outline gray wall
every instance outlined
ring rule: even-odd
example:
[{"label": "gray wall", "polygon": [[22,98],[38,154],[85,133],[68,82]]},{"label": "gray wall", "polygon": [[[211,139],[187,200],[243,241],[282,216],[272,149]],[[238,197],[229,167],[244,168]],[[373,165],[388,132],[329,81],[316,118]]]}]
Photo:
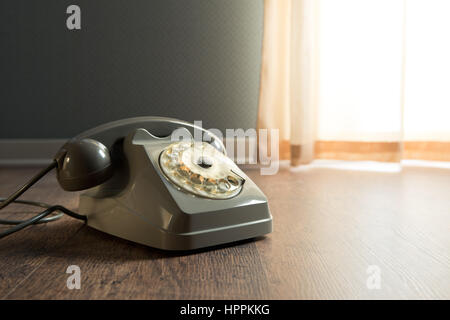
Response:
[{"label": "gray wall", "polygon": [[[146,115],[171,116],[191,121],[203,119],[204,127],[231,128],[247,128],[255,126],[256,120],[261,59],[263,4],[262,0],[86,0],[43,0],[39,1],[1,0],[0,7],[0,138],[65,138],[102,123],[127,117]],[[74,3],[81,7],[82,30],[70,32],[66,27],[66,7]]]}]

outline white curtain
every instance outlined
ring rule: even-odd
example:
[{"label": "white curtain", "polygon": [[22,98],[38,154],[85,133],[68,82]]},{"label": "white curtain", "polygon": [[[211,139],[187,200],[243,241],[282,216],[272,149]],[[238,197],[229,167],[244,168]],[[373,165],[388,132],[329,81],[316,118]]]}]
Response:
[{"label": "white curtain", "polygon": [[374,1],[360,0],[320,0],[320,32],[319,36],[320,52],[320,103],[318,107],[318,140],[357,141],[401,141],[402,106],[403,12],[403,0],[378,0]]},{"label": "white curtain", "polygon": [[450,141],[450,19],[450,0],[407,0],[406,7],[406,34],[405,89],[404,136],[405,140],[416,141]]},{"label": "white curtain", "polygon": [[280,128],[281,156],[290,159],[294,165],[311,161],[315,158],[360,159],[388,161],[398,161],[403,158],[420,158],[432,160],[450,160],[450,126],[447,122],[450,115],[450,42],[447,37],[450,27],[450,0],[265,0],[265,31],[263,50],[263,66],[258,124],[260,128]]}]

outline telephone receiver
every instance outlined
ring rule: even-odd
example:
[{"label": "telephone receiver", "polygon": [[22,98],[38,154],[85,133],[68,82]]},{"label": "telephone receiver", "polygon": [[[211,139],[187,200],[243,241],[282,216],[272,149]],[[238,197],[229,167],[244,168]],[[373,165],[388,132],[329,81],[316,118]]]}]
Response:
[{"label": "telephone receiver", "polygon": [[[57,164],[57,180],[63,189],[69,191],[86,190],[80,196],[78,213],[87,217],[88,226],[112,235],[138,243],[165,250],[188,250],[212,246],[265,235],[272,231],[272,218],[265,195],[233,161],[226,156],[226,150],[221,140],[212,133],[191,123],[175,119],[159,117],[138,117],[111,122],[84,132],[69,141],[59,150],[54,159]],[[203,138],[199,141],[195,141],[196,131]]]}]

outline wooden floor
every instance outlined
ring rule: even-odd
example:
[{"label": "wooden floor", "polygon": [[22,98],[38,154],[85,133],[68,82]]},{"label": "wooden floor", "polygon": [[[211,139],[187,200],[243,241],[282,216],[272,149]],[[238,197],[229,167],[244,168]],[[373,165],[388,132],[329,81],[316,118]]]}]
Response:
[{"label": "wooden floor", "polygon": [[[66,217],[52,224],[33,226],[19,233],[0,240],[0,299],[265,299],[308,299],[427,298],[450,299],[450,170],[417,168],[406,168],[400,173],[387,173],[344,171],[323,168],[296,172],[285,170],[274,176],[260,176],[258,171],[248,171],[249,175],[267,195],[274,220],[274,232],[264,238],[211,249],[185,253],[167,253],[119,239],[92,229],[73,219]],[[63,192],[58,186],[52,174],[28,192],[23,198],[62,204],[72,209],[77,209],[77,194]],[[37,168],[0,168],[0,195],[5,196],[36,172]],[[68,265],[78,265],[81,269],[81,290],[69,290],[66,286]],[[0,213],[2,218],[23,217],[23,213],[34,209],[13,204]],[[376,278],[379,270],[380,288],[368,289]]]}]

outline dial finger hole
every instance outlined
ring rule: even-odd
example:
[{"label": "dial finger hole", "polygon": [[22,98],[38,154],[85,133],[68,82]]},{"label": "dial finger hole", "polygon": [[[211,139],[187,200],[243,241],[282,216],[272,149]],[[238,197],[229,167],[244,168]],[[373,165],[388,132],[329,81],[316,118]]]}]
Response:
[{"label": "dial finger hole", "polygon": [[202,184],[204,179],[203,176],[202,176],[198,174],[191,174],[190,176],[190,180],[195,184]]},{"label": "dial finger hole", "polygon": [[221,179],[218,184],[218,186],[219,190],[223,192],[227,192],[230,188],[231,187],[230,183],[226,180],[225,179]]},{"label": "dial finger hole", "polygon": [[239,186],[239,182],[238,179],[232,176],[228,176],[227,179],[227,180],[231,185],[235,187]]}]

